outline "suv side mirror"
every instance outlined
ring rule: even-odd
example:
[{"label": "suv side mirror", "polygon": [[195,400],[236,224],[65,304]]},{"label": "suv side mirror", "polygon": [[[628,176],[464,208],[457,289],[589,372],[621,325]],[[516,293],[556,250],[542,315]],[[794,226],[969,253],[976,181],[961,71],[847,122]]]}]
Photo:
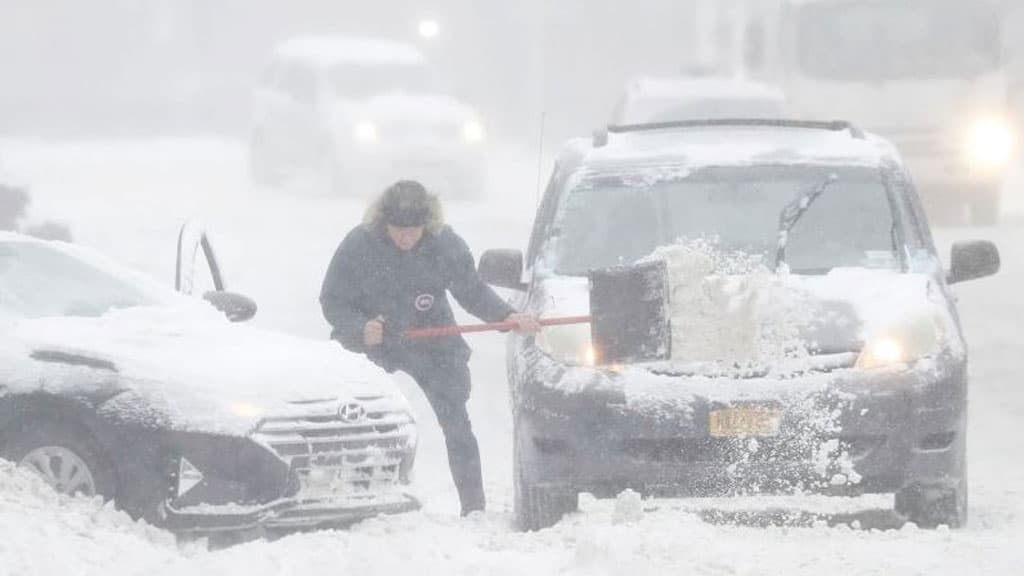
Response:
[{"label": "suv side mirror", "polygon": [[225,314],[231,322],[244,322],[254,317],[257,310],[257,305],[253,300],[241,294],[225,291],[210,291],[203,294],[203,298],[217,309]]},{"label": "suv side mirror", "polygon": [[952,247],[950,269],[947,274],[947,283],[952,284],[968,281],[993,275],[999,271],[1001,263],[998,248],[991,241],[970,241],[968,242],[957,242]]},{"label": "suv side mirror", "polygon": [[492,285],[521,291],[525,291],[527,287],[522,281],[523,265],[523,255],[521,251],[517,250],[499,249],[501,250],[487,250],[481,255],[478,268],[481,278],[487,283]]}]

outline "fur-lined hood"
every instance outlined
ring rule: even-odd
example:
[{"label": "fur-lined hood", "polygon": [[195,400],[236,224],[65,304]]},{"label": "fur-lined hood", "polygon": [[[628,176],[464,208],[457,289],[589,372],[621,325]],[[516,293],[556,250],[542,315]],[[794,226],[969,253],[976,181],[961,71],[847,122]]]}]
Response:
[{"label": "fur-lined hood", "polygon": [[[429,212],[428,222],[425,226],[425,231],[433,235],[438,234],[445,227],[445,223],[442,206],[440,200],[436,194],[432,193],[428,193],[427,197]],[[382,212],[382,206],[386,195],[386,191],[379,195],[377,199],[369,205],[364,215],[363,221],[363,225],[370,229],[383,230],[385,226],[383,221]]]}]

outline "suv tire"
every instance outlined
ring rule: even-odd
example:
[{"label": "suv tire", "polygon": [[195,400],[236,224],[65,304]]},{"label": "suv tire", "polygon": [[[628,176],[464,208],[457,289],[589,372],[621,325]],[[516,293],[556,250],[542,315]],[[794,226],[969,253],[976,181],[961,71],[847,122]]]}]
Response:
[{"label": "suv tire", "polygon": [[895,494],[895,512],[922,528],[933,528],[943,525],[953,528],[962,528],[967,522],[967,480],[965,475],[960,478],[955,487],[936,487],[918,484],[909,485]]},{"label": "suv tire", "polygon": [[578,492],[571,487],[533,484],[525,479],[523,455],[519,446],[520,434],[516,431],[515,448],[513,467],[514,499],[513,503],[515,526],[519,531],[534,531],[550,527],[556,524],[567,514],[578,510]]}]

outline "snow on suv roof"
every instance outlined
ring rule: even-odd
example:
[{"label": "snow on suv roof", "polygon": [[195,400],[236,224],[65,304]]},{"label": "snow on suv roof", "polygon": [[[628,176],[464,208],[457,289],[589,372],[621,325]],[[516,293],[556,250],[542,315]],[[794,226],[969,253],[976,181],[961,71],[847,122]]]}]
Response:
[{"label": "snow on suv roof", "polygon": [[384,39],[351,37],[310,36],[293,38],[279,45],[274,52],[275,57],[283,59],[301,61],[318,67],[325,68],[339,64],[379,64],[386,63],[409,64],[419,64],[425,60],[423,55],[414,45]]},{"label": "snow on suv roof", "polygon": [[606,145],[596,145],[593,139],[575,139],[566,144],[561,157],[564,162],[603,171],[612,171],[647,166],[669,166],[687,169],[717,166],[789,165],[814,164],[856,166],[879,166],[886,161],[900,162],[899,155],[894,146],[886,140],[873,134],[860,134],[859,138],[849,130],[816,129],[781,126],[730,125],[726,126],[697,126],[621,132],[608,134]]}]

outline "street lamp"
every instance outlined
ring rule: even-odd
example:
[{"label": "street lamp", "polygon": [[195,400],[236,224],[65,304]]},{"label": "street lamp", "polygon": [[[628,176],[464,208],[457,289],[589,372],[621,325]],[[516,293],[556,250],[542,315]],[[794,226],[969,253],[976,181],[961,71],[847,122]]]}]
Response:
[{"label": "street lamp", "polygon": [[439,35],[440,29],[439,23],[435,20],[431,19],[424,19],[419,22],[418,27],[418,31],[421,37],[425,39],[431,39],[435,38]]}]

